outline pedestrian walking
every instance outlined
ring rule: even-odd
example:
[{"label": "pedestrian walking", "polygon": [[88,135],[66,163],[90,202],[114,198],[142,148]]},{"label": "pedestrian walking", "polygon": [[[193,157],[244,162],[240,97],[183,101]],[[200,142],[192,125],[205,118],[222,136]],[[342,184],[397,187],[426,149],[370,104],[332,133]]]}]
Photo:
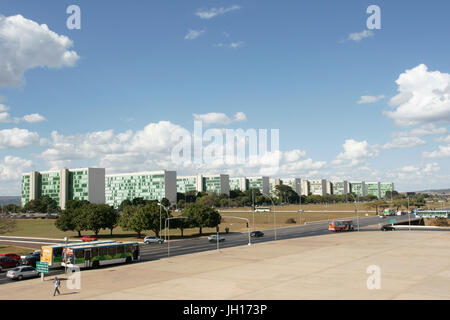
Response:
[{"label": "pedestrian walking", "polygon": [[56,277],[55,276],[54,282],[54,286],[55,288],[53,296],[57,295],[56,294],[57,292],[59,296],[60,294],[59,288],[60,284],[60,280]]}]

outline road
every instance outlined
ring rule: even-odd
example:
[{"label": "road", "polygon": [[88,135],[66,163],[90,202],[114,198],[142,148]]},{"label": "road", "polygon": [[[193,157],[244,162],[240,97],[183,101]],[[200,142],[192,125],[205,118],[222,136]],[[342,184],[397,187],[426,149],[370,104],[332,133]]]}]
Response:
[{"label": "road", "polygon": [[[200,237],[182,240],[170,241],[170,244],[166,243],[162,244],[141,245],[141,261],[150,261],[164,258],[168,256],[168,245],[170,250],[170,256],[175,256],[217,249],[217,242],[208,242],[207,237]],[[281,240],[304,237],[324,235],[329,234],[327,221],[312,223],[304,225],[266,230],[264,230],[264,237],[258,238],[251,238],[251,243],[260,243],[275,240],[275,232],[277,240]],[[222,234],[226,240],[219,243],[219,249],[245,245],[249,244],[248,233],[233,233],[229,234]],[[362,231],[379,230],[380,224],[387,224],[390,217],[383,219],[376,217],[359,217],[359,224]],[[10,281],[3,272],[0,276],[0,285]],[[64,270],[51,270],[47,276],[52,276],[62,274]],[[394,218],[399,222],[408,221],[408,216],[397,216],[390,218]],[[357,219],[356,216],[353,220],[356,228]],[[27,239],[32,241],[38,239],[33,239],[23,238],[22,240]],[[415,215],[411,215],[411,219],[415,219]]]}]

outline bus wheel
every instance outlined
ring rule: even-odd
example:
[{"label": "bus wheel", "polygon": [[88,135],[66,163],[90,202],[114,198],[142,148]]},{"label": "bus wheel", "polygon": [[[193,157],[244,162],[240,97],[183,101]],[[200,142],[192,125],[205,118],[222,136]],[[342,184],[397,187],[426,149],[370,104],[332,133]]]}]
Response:
[{"label": "bus wheel", "polygon": [[92,265],[93,268],[98,268],[99,266],[99,261],[94,261]]},{"label": "bus wheel", "polygon": [[127,264],[132,262],[132,261],[131,257],[127,257],[126,260],[126,262]]}]

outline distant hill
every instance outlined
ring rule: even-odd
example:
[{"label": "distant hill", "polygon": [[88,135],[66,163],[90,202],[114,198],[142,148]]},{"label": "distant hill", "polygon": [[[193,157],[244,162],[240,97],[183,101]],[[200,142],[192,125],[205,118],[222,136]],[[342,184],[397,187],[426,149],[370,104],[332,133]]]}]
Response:
[{"label": "distant hill", "polygon": [[419,191],[416,193],[421,193],[438,194],[450,194],[450,189],[437,189],[435,190],[431,190]]},{"label": "distant hill", "polygon": [[10,204],[21,205],[21,196],[0,196],[0,205],[2,206]]}]

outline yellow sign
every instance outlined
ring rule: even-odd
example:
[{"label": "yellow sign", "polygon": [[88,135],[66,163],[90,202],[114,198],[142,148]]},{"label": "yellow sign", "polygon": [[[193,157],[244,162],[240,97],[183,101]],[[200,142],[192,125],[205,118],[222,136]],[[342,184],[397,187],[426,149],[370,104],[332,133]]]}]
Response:
[{"label": "yellow sign", "polygon": [[41,262],[45,262],[49,264],[53,263],[52,262],[52,248],[50,247],[42,247],[42,249]]}]

